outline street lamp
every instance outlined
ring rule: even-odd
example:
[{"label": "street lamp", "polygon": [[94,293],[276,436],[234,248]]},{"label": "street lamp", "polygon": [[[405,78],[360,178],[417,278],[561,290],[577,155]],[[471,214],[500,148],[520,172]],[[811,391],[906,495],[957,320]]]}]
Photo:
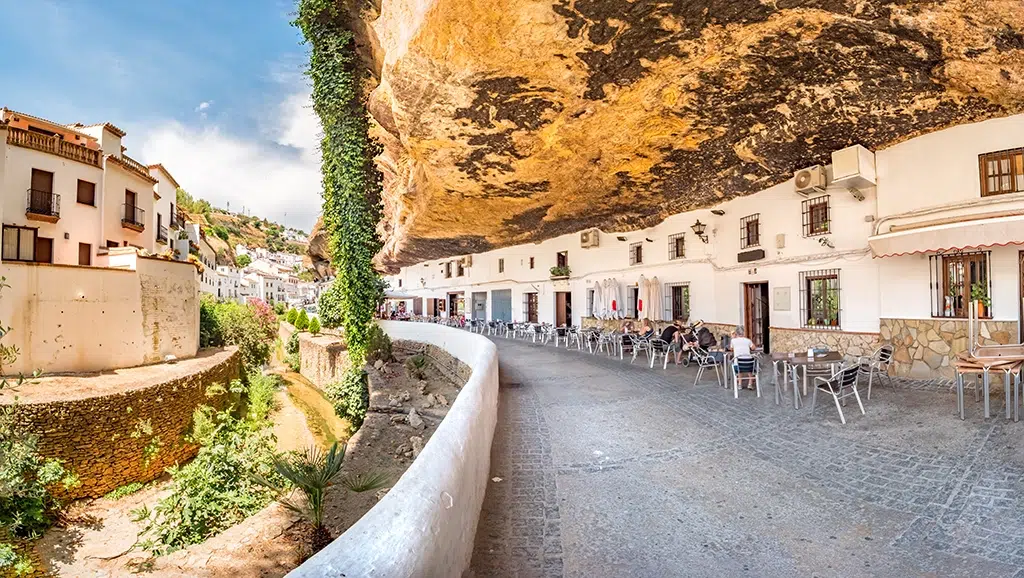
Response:
[{"label": "street lamp", "polygon": [[707,244],[709,241],[708,237],[705,233],[706,225],[702,223],[698,220],[691,227],[695,235],[702,240],[703,243]]}]

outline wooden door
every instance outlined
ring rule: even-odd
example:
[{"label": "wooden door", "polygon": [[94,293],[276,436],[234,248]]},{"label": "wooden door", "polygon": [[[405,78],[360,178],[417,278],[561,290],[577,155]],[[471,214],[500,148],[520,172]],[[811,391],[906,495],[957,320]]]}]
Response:
[{"label": "wooden door", "polygon": [[79,243],[79,265],[86,266],[91,265],[92,248],[91,244]]},{"label": "wooden door", "polygon": [[538,306],[539,302],[537,293],[528,293],[526,303],[526,321],[532,323],[539,323],[539,318]]},{"label": "wooden door", "polygon": [[755,347],[765,347],[768,322],[768,312],[767,283],[752,283],[744,285],[744,326],[746,335],[751,339]]},{"label": "wooden door", "polygon": [[35,246],[35,261],[42,263],[52,263],[52,238],[38,237],[37,235]]},{"label": "wooden door", "polygon": [[555,307],[555,320],[556,326],[562,326],[567,325],[570,319],[568,312],[568,301],[569,297],[567,292],[556,292],[555,296],[556,300]]},{"label": "wooden door", "polygon": [[48,215],[53,213],[53,173],[51,172],[38,169],[32,169],[31,180],[31,186],[30,209],[34,212]]}]

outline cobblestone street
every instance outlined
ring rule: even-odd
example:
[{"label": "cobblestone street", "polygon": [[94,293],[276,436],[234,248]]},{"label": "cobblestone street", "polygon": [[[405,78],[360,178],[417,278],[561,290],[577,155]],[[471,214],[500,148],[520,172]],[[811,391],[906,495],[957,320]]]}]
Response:
[{"label": "cobblestone street", "polygon": [[955,394],[941,383],[923,387],[875,387],[863,417],[852,400],[846,411],[848,425],[842,426],[830,398],[821,398],[813,417],[809,405],[794,411],[789,396],[776,406],[770,375],[764,375],[762,399],[745,390],[738,400],[708,377],[694,387],[695,370],[671,366],[665,371],[588,353],[495,338],[502,366],[498,426],[492,451],[491,478],[479,524],[471,573],[475,577],[770,576],[1024,576],[1024,424],[1004,421],[1001,389],[992,391],[992,419],[986,420],[969,394],[967,421],[955,416]]}]

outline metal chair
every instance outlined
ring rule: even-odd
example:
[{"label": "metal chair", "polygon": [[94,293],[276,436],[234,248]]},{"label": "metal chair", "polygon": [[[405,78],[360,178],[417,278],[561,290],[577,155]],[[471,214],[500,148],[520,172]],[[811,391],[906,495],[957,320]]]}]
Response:
[{"label": "metal chair", "polygon": [[846,423],[840,402],[851,395],[855,397],[862,415],[866,415],[865,411],[857,390],[857,380],[860,369],[858,365],[847,365],[839,369],[828,378],[816,377],[813,390],[811,411],[812,415],[815,409],[817,392],[819,389],[830,394],[833,398],[841,419],[842,424]]},{"label": "metal chair", "polygon": [[666,341],[659,338],[654,338],[649,341],[650,351],[650,368],[653,369],[654,364],[659,356],[664,357],[663,369],[667,368],[670,344]]},{"label": "metal chair", "polygon": [[703,374],[706,369],[714,369],[716,377],[716,382],[720,387],[723,381],[720,368],[723,363],[703,348],[695,347],[693,352],[698,364],[698,369],[694,384],[696,386],[699,382]]},{"label": "metal chair", "polygon": [[761,398],[760,378],[759,380],[760,370],[757,358],[744,356],[736,358],[733,363],[733,382],[734,398],[738,399],[739,385],[741,380],[754,381],[757,397]]},{"label": "metal chair", "polygon": [[631,364],[635,361],[640,352],[645,352],[650,359],[651,355],[651,350],[650,343],[642,337],[630,334],[628,337],[631,343],[632,351]]},{"label": "metal chair", "polygon": [[578,350],[582,352],[582,347],[583,337],[579,328],[578,327],[568,326],[566,330],[567,343],[566,347],[568,348],[575,344]]},{"label": "metal chair", "polygon": [[863,357],[859,358],[858,363],[861,375],[868,374],[868,388],[867,399],[870,400],[873,380],[875,374],[878,374],[880,379],[884,375],[889,385],[895,389],[894,384],[888,372],[894,349],[892,346],[887,344],[882,346],[878,349],[869,357]]},{"label": "metal chair", "polygon": [[532,339],[535,344],[539,337],[543,345],[545,336],[543,326],[539,324],[531,324],[532,330]]}]

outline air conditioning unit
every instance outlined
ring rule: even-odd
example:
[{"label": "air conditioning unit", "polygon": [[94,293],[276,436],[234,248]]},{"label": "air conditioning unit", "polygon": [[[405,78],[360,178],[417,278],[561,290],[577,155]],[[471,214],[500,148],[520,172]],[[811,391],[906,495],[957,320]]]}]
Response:
[{"label": "air conditioning unit", "polygon": [[463,267],[472,267],[472,256],[467,256],[462,258],[462,263]]},{"label": "air conditioning unit", "polygon": [[825,191],[827,184],[827,178],[824,168],[819,165],[815,165],[798,171],[794,174],[795,190],[799,195],[806,196],[822,193]]},{"label": "air conditioning unit", "polygon": [[580,233],[580,238],[581,248],[595,248],[599,246],[599,231],[596,229],[591,229]]},{"label": "air conditioning unit", "polygon": [[864,196],[859,191],[876,185],[875,154],[861,145],[854,145],[832,153],[833,173],[833,183],[843,185],[850,189],[858,191],[854,194],[860,201]]}]

